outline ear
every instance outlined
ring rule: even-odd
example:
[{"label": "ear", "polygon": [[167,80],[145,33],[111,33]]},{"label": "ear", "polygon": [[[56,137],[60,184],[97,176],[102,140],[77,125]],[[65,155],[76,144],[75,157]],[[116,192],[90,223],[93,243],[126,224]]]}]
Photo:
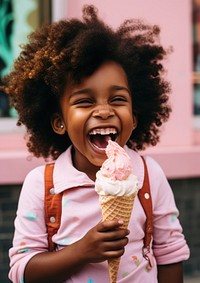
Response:
[{"label": "ear", "polygon": [[60,135],[61,135],[65,134],[66,130],[66,128],[62,118],[58,113],[54,113],[52,116],[51,121],[52,129],[53,127],[54,132]]}]

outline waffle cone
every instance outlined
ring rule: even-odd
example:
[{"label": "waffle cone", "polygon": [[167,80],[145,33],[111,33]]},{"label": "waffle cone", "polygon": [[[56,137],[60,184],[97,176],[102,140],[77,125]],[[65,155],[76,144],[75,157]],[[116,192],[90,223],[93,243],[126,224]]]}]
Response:
[{"label": "waffle cone", "polygon": [[[128,226],[133,206],[135,197],[136,197],[137,192],[136,192],[130,196],[105,196],[101,195],[99,198],[100,203],[102,211],[102,214],[103,220],[107,220],[122,219],[124,222],[122,228],[126,229]],[[117,279],[118,271],[120,262],[120,258],[116,258],[114,259],[108,260],[109,273],[110,277],[110,283],[116,283]]]}]

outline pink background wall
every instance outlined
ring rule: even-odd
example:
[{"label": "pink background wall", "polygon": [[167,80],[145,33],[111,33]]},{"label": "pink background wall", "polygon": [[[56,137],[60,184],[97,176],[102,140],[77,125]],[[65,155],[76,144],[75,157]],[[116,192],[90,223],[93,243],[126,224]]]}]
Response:
[{"label": "pink background wall", "polygon": [[[99,9],[99,15],[115,28],[125,19],[130,18],[141,18],[152,24],[158,24],[161,28],[161,42],[165,47],[173,46],[174,52],[171,54],[166,62],[167,76],[172,85],[172,94],[170,99],[173,111],[169,121],[163,128],[163,132],[161,138],[161,143],[155,148],[150,148],[144,152],[153,156],[161,165],[169,178],[183,178],[200,176],[200,149],[199,130],[195,134],[192,125],[193,116],[192,111],[193,98],[192,75],[192,6],[192,1],[188,0],[153,0],[149,1],[145,0],[105,0],[107,1],[95,0],[86,1],[82,0],[53,0],[53,7],[56,8],[53,13],[53,17],[57,19],[64,17],[81,17],[81,11],[83,4],[93,4]],[[23,181],[24,177],[30,169],[44,162],[35,158],[28,162],[29,156],[26,150],[22,136],[23,135],[19,134],[0,135],[0,183],[19,183]]]},{"label": "pink background wall", "polygon": [[164,127],[161,141],[161,145],[173,146],[190,145],[193,143],[192,124],[192,83],[191,50],[192,46],[191,5],[192,1],[186,0],[161,0],[153,0],[149,1],[145,0],[122,0],[124,1],[109,0],[105,1],[93,0],[88,1],[84,0],[68,0],[67,15],[70,17],[81,17],[81,10],[83,5],[88,3],[93,4],[98,8],[99,14],[103,19],[114,27],[118,27],[123,20],[129,18],[141,18],[152,24],[158,24],[161,28],[161,42],[165,47],[173,46],[174,51],[169,57],[166,63],[166,67],[168,71],[168,77],[172,85],[173,93],[171,97],[171,103],[173,108],[173,112],[168,123]]}]

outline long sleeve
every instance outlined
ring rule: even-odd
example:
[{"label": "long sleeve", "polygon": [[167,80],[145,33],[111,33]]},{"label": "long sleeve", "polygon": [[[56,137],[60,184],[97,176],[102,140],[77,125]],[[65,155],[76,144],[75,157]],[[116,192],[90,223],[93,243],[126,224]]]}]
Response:
[{"label": "long sleeve", "polygon": [[32,257],[38,253],[46,251],[48,246],[47,241],[46,227],[44,221],[44,174],[44,167],[38,167],[29,173],[26,178],[23,185],[21,192],[17,211],[17,215],[15,221],[15,230],[13,242],[13,247],[9,250],[10,264],[10,270],[9,277],[14,283],[23,282],[24,269],[27,263]]},{"label": "long sleeve", "polygon": [[182,261],[188,259],[189,255],[189,249],[186,243],[182,228],[178,218],[179,212],[176,206],[173,193],[169,184],[162,170],[158,164],[151,158],[147,157],[147,164],[149,172],[150,178],[150,183],[152,195],[153,205],[153,251],[156,258],[157,264],[168,264]]}]

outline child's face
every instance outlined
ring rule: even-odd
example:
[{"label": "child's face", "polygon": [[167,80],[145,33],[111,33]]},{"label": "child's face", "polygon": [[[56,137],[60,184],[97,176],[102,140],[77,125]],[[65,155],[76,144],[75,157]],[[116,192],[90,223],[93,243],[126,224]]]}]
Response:
[{"label": "child's face", "polygon": [[73,161],[78,170],[85,171],[92,166],[98,167],[102,165],[103,161],[106,159],[105,148],[107,144],[107,140],[111,138],[124,147],[135,127],[135,118],[132,113],[132,103],[126,74],[120,65],[114,62],[109,61],[100,66],[92,75],[82,80],[80,84],[68,84],[61,100],[61,110],[62,114],[61,121],[55,120],[53,125],[63,124],[64,128],[59,133],[61,134],[67,131],[75,150]]}]

